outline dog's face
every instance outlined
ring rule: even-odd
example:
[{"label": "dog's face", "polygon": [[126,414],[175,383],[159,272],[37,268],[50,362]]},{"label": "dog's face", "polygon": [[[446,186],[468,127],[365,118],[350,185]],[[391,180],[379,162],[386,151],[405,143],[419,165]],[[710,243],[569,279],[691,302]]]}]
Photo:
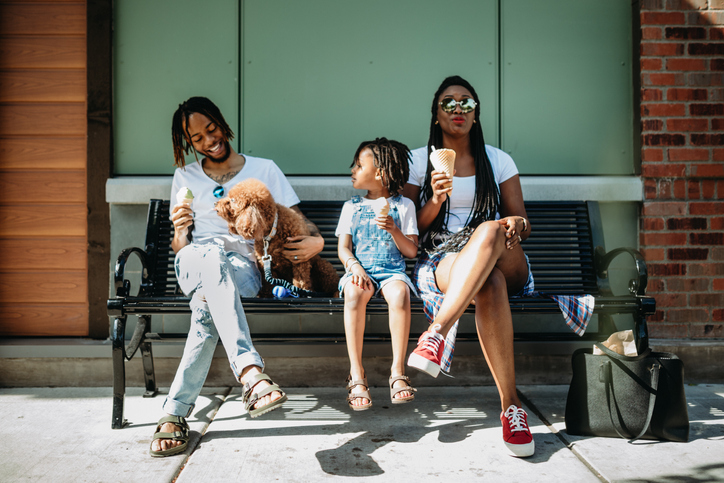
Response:
[{"label": "dog's face", "polygon": [[234,186],[229,192],[228,197],[221,199],[216,205],[216,211],[228,224],[230,233],[239,235],[246,239],[253,239],[260,240],[272,229],[276,207],[273,197],[265,185],[261,181],[254,179],[247,179]]}]

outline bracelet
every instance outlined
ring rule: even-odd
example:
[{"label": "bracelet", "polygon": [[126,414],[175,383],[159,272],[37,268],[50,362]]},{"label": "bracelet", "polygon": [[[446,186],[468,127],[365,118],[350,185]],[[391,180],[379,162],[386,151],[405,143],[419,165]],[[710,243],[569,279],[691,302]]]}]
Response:
[{"label": "bracelet", "polygon": [[347,270],[347,265],[351,260],[355,260],[357,259],[353,256],[354,257],[349,257],[344,263],[345,270]]},{"label": "bracelet", "polygon": [[526,232],[528,229],[528,225],[527,220],[523,217],[521,217],[523,221],[524,227],[521,233]]},{"label": "bracelet", "polygon": [[351,271],[351,267],[352,267],[356,264],[360,264],[360,263],[357,259],[353,259],[355,260],[348,266],[350,267],[345,266],[345,269],[347,273],[350,273]]}]

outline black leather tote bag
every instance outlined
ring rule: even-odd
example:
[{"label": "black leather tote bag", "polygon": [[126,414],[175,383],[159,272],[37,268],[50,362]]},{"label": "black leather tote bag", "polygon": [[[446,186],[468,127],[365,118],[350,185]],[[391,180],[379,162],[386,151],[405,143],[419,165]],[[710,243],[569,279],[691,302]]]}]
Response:
[{"label": "black leather tote bag", "polygon": [[595,345],[603,351],[603,355],[592,355],[592,349],[579,349],[572,356],[573,375],[567,399],[565,415],[566,431],[572,435],[584,435],[610,437],[620,437],[634,441],[640,438],[683,442],[688,440],[689,422],[683,383],[683,362],[674,354],[647,350],[636,357],[623,356],[599,344]]}]

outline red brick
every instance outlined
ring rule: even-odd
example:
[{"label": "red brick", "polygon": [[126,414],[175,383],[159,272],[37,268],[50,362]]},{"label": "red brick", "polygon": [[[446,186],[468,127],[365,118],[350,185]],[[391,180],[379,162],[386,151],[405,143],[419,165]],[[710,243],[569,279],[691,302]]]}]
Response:
[{"label": "red brick", "polygon": [[724,293],[716,293],[712,294],[694,294],[690,295],[690,305],[693,306],[720,307],[724,306]]},{"label": "red brick", "polygon": [[641,40],[657,40],[661,39],[663,35],[661,27],[647,27],[641,29]]},{"label": "red brick", "polygon": [[712,40],[720,40],[724,39],[724,28],[718,28],[713,27],[709,28],[709,39]]},{"label": "red brick", "polygon": [[641,101],[658,101],[662,100],[663,96],[662,91],[659,89],[648,88],[650,89],[641,89]]},{"label": "red brick", "polygon": [[706,10],[707,6],[707,0],[667,0],[666,5],[666,9],[670,11],[673,10]]},{"label": "red brick", "polygon": [[[686,85],[686,78],[684,74],[664,73],[645,73],[641,75],[642,80],[642,84],[647,86],[651,85],[658,86]],[[711,85],[710,83],[705,85]]]},{"label": "red brick", "polygon": [[673,196],[677,199],[686,199],[686,181],[682,179],[678,179],[673,181]]},{"label": "red brick", "polygon": [[697,40],[706,39],[706,29],[701,27],[666,27],[665,30],[665,39]]},{"label": "red brick", "polygon": [[[640,67],[641,71],[659,71],[663,68],[663,63],[661,58],[642,58],[640,62],[641,62]],[[696,70],[701,70],[700,68]]]},{"label": "red brick", "polygon": [[661,201],[661,199],[672,199],[672,184],[671,180],[667,179],[663,179],[658,181],[658,197]]},{"label": "red brick", "polygon": [[706,104],[691,104],[689,107],[690,114],[696,116],[720,116],[724,115],[724,104],[718,104],[708,103]]},{"label": "red brick", "polygon": [[716,131],[720,131],[724,130],[724,118],[713,118],[715,119],[711,119],[711,130]]},{"label": "red brick", "polygon": [[694,73],[692,74],[688,74],[688,84],[691,86],[699,86],[703,87],[714,86],[719,86],[724,85],[724,74],[716,73]]},{"label": "red brick", "polygon": [[663,218],[642,218],[642,226],[644,230],[654,231],[658,231],[663,230],[665,225]]},{"label": "red brick", "polygon": [[689,263],[688,266],[688,274],[692,276],[719,276],[724,275],[724,264],[716,263]]},{"label": "red brick", "polygon": [[676,323],[685,323],[708,320],[709,317],[708,310],[704,309],[670,309],[666,311],[666,318],[667,322]]},{"label": "red brick", "polygon": [[[664,124],[663,120],[657,119],[649,119],[641,121],[641,131],[662,131]],[[701,119],[707,124],[708,126],[708,122],[704,119]]]},{"label": "red brick", "polygon": [[666,226],[668,230],[684,230],[688,231],[693,230],[703,230],[707,229],[707,218],[698,218],[688,217],[686,218],[670,218],[666,220]]},{"label": "red brick", "polygon": [[724,193],[724,179],[702,179],[702,187],[703,197],[706,199],[720,199],[720,197],[717,197],[717,190],[720,193]]},{"label": "red brick", "polygon": [[724,213],[724,202],[693,202],[689,204],[689,211],[691,215],[716,215]]},{"label": "red brick", "polygon": [[724,134],[700,134],[691,134],[690,136],[691,144],[698,146],[720,146],[724,145]]},{"label": "red brick", "polygon": [[[651,324],[649,327],[649,334],[650,338],[663,339],[680,339],[688,337],[688,324],[677,324],[673,325],[665,324]],[[665,317],[662,310],[661,320],[663,320]],[[650,316],[649,321],[653,320]],[[658,310],[655,316],[658,316]]]},{"label": "red brick", "polygon": [[640,245],[648,247],[659,246],[681,246],[686,245],[687,237],[687,233],[670,233],[648,232],[644,232],[640,234]]},{"label": "red brick", "polygon": [[708,131],[708,119],[697,119],[685,118],[683,119],[668,119],[666,123],[667,131]]},{"label": "red brick", "polygon": [[686,24],[686,15],[681,12],[642,12],[640,17],[641,25],[682,25]]},{"label": "red brick", "polygon": [[671,59],[667,59],[666,70],[671,71],[706,71],[706,61],[702,59],[674,58],[669,58]]},{"label": "red brick", "polygon": [[687,214],[687,208],[688,204],[684,202],[644,202],[642,216],[681,216]]},{"label": "red brick", "polygon": [[684,135],[678,134],[648,134],[643,136],[643,141],[644,145],[651,146],[681,146],[686,143],[686,139]]},{"label": "red brick", "polygon": [[689,248],[670,248],[667,252],[668,259],[675,261],[700,261],[707,260],[709,255],[709,249]]},{"label": "red brick", "polygon": [[710,96],[709,100],[714,101],[723,101],[724,99],[724,89],[720,88],[711,88],[713,89],[708,89],[710,93]]},{"label": "red brick", "polygon": [[693,200],[701,198],[701,187],[700,180],[687,180],[688,185],[687,186],[688,198]]},{"label": "red brick", "polygon": [[709,159],[709,150],[700,148],[696,149],[688,148],[670,148],[667,152],[668,161],[705,161]]},{"label": "red brick", "polygon": [[665,291],[665,286],[664,279],[659,278],[649,277],[647,287],[647,293],[657,293]]},{"label": "red brick", "polygon": [[724,279],[720,278],[718,279],[714,279],[713,282],[713,290],[718,291],[724,291]]},{"label": "red brick", "polygon": [[705,89],[694,89],[676,88],[672,88],[667,90],[667,100],[674,101],[707,101],[708,91]]},{"label": "red brick", "polygon": [[678,292],[705,292],[709,290],[710,284],[710,280],[707,278],[690,278],[672,277],[667,279],[666,284],[667,291]]},{"label": "red brick", "polygon": [[640,52],[641,57],[654,56],[679,56],[684,54],[684,45],[680,43],[651,42],[645,41],[641,43]]},{"label": "red brick", "polygon": [[658,165],[644,164],[642,167],[642,176],[658,178],[663,177],[683,177],[686,173],[686,165],[680,164],[670,164]]},{"label": "red brick", "polygon": [[[662,248],[642,248],[641,252],[647,262],[660,261],[665,261],[665,250]],[[649,280],[649,290],[651,286],[651,280]]]},{"label": "red brick", "polygon": [[669,292],[656,298],[657,303],[657,307],[684,307],[688,306],[687,299],[687,294],[679,293],[675,293]]},{"label": "red brick", "polygon": [[691,177],[712,178],[719,178],[724,177],[724,164],[697,164],[691,166]]},{"label": "red brick", "polygon": [[712,321],[719,322],[724,322],[724,309],[714,309],[712,313]]},{"label": "red brick", "polygon": [[663,149],[657,148],[647,148],[642,150],[642,161],[646,161],[653,162],[663,161]]},{"label": "red brick", "polygon": [[688,55],[696,55],[713,56],[724,55],[724,45],[719,43],[689,43],[688,48]]},{"label": "red brick", "polygon": [[656,199],[658,196],[658,185],[656,180],[651,178],[644,179],[644,193],[645,199]]},{"label": "red brick", "polygon": [[714,148],[713,151],[712,160],[715,161],[724,161],[724,149],[718,149]]},{"label": "red brick", "polygon": [[720,71],[724,70],[724,59],[712,59],[710,62],[710,70],[715,71]]},{"label": "red brick", "polygon": [[724,325],[718,324],[691,324],[689,328],[691,338],[721,338],[724,334]]},{"label": "red brick", "polygon": [[688,14],[688,25],[720,25],[724,24],[724,12],[709,11],[707,12],[700,12],[692,13]]},{"label": "red brick", "polygon": [[695,245],[724,245],[724,233],[718,232],[711,232],[707,233],[690,233],[689,238],[690,244]]},{"label": "red brick", "polygon": [[641,0],[640,5],[640,11],[655,10],[664,10],[664,0]]},{"label": "red brick", "polygon": [[[684,104],[641,104],[641,113],[642,117],[652,117],[685,116],[686,109]],[[720,104],[700,104],[703,106],[715,106]],[[717,115],[713,113],[707,113],[706,115]],[[721,110],[724,114],[724,109]],[[720,105],[724,106],[724,104]]]},{"label": "red brick", "polygon": [[711,229],[716,230],[724,230],[724,217],[711,217],[710,220]]}]

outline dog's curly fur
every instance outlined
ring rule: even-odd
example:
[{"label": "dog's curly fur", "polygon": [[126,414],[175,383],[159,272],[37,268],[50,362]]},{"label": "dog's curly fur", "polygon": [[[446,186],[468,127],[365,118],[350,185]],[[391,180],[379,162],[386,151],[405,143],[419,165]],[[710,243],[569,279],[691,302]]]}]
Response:
[{"label": "dog's curly fur", "polygon": [[227,221],[230,233],[239,235],[247,239],[255,239],[255,253],[263,281],[262,288],[259,295],[263,297],[272,297],[272,286],[264,278],[264,269],[262,259],[264,252],[264,236],[269,235],[273,226],[275,214],[278,213],[277,232],[270,240],[267,252],[272,258],[272,277],[292,282],[297,287],[309,291],[336,294],[339,278],[331,263],[317,255],[308,261],[293,265],[282,253],[286,239],[293,236],[310,235],[310,231],[303,218],[296,212],[289,208],[275,202],[271,194],[264,183],[256,179],[246,179],[230,189],[228,197],[221,199],[216,206],[217,214]]}]

